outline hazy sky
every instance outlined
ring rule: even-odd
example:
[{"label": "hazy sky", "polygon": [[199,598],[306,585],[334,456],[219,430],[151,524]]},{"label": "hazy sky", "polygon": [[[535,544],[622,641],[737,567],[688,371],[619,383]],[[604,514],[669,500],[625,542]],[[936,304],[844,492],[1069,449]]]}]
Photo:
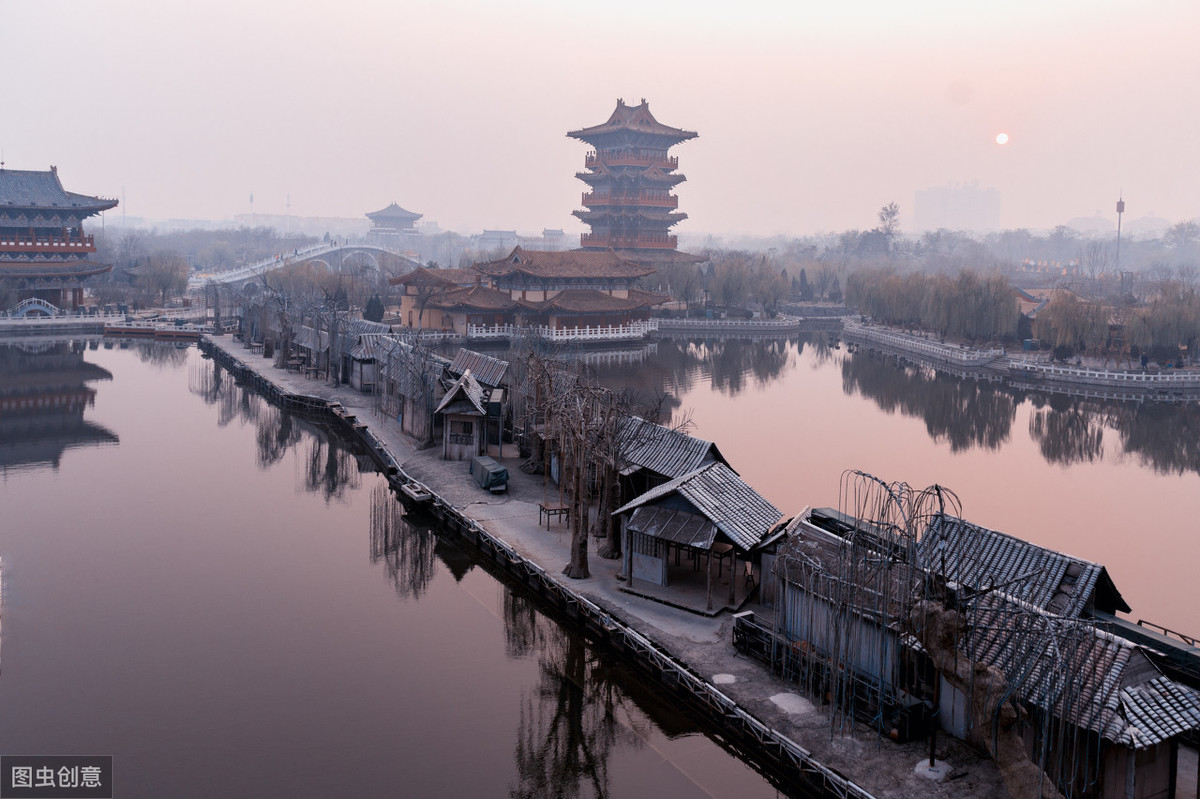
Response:
[{"label": "hazy sky", "polygon": [[0,76],[5,87],[0,142],[8,168],[42,170],[55,163],[68,190],[125,198],[129,216],[222,219],[253,210],[297,215],[358,217],[394,201],[449,229],[585,230],[572,215],[586,186],[575,178],[588,148],[564,132],[604,122],[620,97],[633,104],[646,97],[659,121],[701,134],[673,150],[688,180],[678,187],[683,233],[799,234],[874,226],[880,205],[896,200],[908,225],[916,189],[970,181],[1002,191],[1002,225],[1044,228],[1099,211],[1109,216],[1122,190],[1129,220],[1152,212],[1173,222],[1200,216],[1200,3],[1195,0],[1008,0],[1001,2],[886,0],[633,2],[337,0],[80,1],[0,0]]}]

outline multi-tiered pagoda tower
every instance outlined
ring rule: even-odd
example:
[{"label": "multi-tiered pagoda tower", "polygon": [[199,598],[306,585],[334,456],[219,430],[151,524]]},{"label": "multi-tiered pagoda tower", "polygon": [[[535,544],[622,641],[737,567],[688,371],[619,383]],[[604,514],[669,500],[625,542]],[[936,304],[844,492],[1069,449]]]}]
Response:
[{"label": "multi-tiered pagoda tower", "polygon": [[111,265],[91,263],[87,255],[96,251],[92,235],[84,235],[82,223],[84,219],[116,206],[117,200],[88,196],[65,191],[59,179],[55,166],[48,171],[29,171],[0,168],[0,287],[16,291],[18,300],[33,297],[41,298],[60,308],[77,308],[82,301],[84,278],[112,270]]},{"label": "multi-tiered pagoda tower", "polygon": [[568,136],[590,143],[595,149],[586,155],[585,162],[588,171],[577,173],[577,177],[589,185],[590,191],[582,195],[583,209],[573,214],[591,227],[591,232],[581,235],[581,247],[586,250],[614,249],[623,257],[643,263],[692,258],[676,251],[678,238],[670,233],[671,227],[686,218],[687,214],[676,211],[679,199],[670,191],[686,178],[677,172],[678,158],[668,154],[671,146],[698,136],[696,132],[666,126],[655,120],[644,98],[640,105],[630,107],[620,100],[610,118],[601,125],[568,132]]}]

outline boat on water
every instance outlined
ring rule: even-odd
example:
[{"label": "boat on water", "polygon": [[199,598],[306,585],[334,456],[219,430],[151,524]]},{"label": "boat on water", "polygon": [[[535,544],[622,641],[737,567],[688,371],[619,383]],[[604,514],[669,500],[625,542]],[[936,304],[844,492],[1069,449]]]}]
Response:
[{"label": "boat on water", "polygon": [[179,324],[150,320],[129,320],[117,322],[109,322],[104,325],[104,336],[149,338],[192,341],[199,340],[200,336],[208,330],[202,326],[189,323]]}]

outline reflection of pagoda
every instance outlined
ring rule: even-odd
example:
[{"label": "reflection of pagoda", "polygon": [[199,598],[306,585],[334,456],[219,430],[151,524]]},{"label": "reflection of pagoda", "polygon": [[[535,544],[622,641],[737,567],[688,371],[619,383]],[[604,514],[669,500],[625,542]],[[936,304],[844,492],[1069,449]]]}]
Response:
[{"label": "reflection of pagoda", "polygon": [[0,283],[17,291],[18,299],[37,297],[61,308],[77,308],[82,302],[84,278],[112,270],[112,266],[90,263],[87,255],[96,251],[92,236],[83,234],[82,220],[116,206],[118,201],[64,191],[54,166],[48,171],[25,171],[0,168]]},{"label": "reflection of pagoda", "polygon": [[411,241],[421,234],[413,226],[424,215],[408,211],[392,201],[390,205],[378,211],[367,213],[366,216],[371,220],[372,226],[365,237],[369,243],[394,249],[408,249],[411,245]]},{"label": "reflection of pagoda", "polygon": [[568,132],[568,136],[587,142],[596,148],[585,157],[586,171],[576,175],[592,189],[581,197],[584,209],[573,213],[591,227],[591,232],[581,235],[581,247],[586,250],[615,249],[624,258],[644,263],[684,260],[689,262],[703,260],[676,251],[677,239],[669,230],[688,215],[676,211],[678,199],[670,190],[686,178],[677,172],[678,158],[667,154],[671,146],[697,137],[698,133],[662,125],[651,114],[645,99],[634,108],[619,100],[610,118],[601,125]]},{"label": "reflection of pagoda", "polygon": [[62,342],[39,344],[36,351],[10,346],[0,347],[0,471],[47,463],[57,469],[63,453],[69,448],[119,443],[117,435],[103,427],[84,420],[84,410],[94,403],[96,391],[85,384],[90,381],[112,379],[111,373],[97,365],[83,361],[84,346]]}]

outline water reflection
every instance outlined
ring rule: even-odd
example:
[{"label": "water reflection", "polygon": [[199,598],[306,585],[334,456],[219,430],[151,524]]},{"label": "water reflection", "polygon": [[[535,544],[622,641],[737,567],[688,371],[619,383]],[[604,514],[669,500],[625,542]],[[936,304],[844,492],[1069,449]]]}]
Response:
[{"label": "water reflection", "polygon": [[66,450],[75,448],[119,444],[118,434],[84,419],[86,409],[94,405],[97,391],[87,383],[111,380],[113,375],[107,370],[83,359],[89,345],[84,341],[51,341],[47,340],[0,346],[0,472],[46,466],[58,470]]},{"label": "water reflection", "polygon": [[336,436],[310,436],[306,454],[302,461],[304,488],[308,491],[320,494],[326,502],[345,500],[347,489],[354,490],[360,486],[362,470],[373,471],[369,463],[364,463]]},{"label": "water reflection", "polygon": [[848,395],[859,394],[874,401],[884,410],[922,419],[933,441],[947,441],[953,453],[976,447],[995,450],[1009,440],[1020,396],[995,384],[958,378],[940,373],[929,367],[905,363],[896,357],[866,350],[841,359],[843,391]]},{"label": "water reflection", "polygon": [[1103,443],[1102,408],[1100,413],[1094,413],[1067,398],[1065,402],[1054,396],[1049,407],[1032,411],[1029,421],[1030,437],[1036,442],[1043,457],[1050,463],[1064,465],[1093,462],[1102,458],[1104,450]]},{"label": "water reflection", "polygon": [[370,559],[372,563],[383,563],[385,570],[399,597],[406,599],[419,599],[429,586],[435,575],[438,556],[437,538],[431,529],[410,524],[399,501],[385,483],[378,483],[372,491],[370,501]]},{"label": "water reflection", "polygon": [[[220,364],[213,360],[194,361],[189,373],[189,390],[217,409],[218,424],[223,427],[236,420],[254,426],[257,465],[263,470],[278,463],[304,439],[303,432],[307,430],[315,434],[307,438],[307,450],[300,460],[300,481],[304,490],[320,494],[326,502],[344,501],[347,490],[359,488],[362,471],[372,471],[372,466],[341,439],[318,431],[317,426],[304,422],[267,401],[253,390],[238,384]],[[174,352],[180,351],[169,346],[150,344]],[[158,363],[169,362],[173,355],[162,361],[149,361]]]},{"label": "water reflection", "polygon": [[1119,435],[1124,452],[1135,457],[1141,465],[1163,474],[1194,472],[1200,475],[1200,406],[1193,404],[1179,406],[1150,404],[1146,405],[1122,405],[1105,414]]},{"label": "water reflection", "polygon": [[508,791],[512,797],[575,797],[584,794],[599,797],[609,796],[608,762],[616,746],[641,748],[651,725],[639,713],[635,716],[646,729],[638,731],[619,722],[617,718],[631,716],[623,706],[628,700],[613,682],[612,672],[603,666],[598,653],[579,636],[566,633],[561,627],[541,614],[529,601],[507,590],[503,606],[508,656],[521,658],[535,652],[539,660],[540,680],[536,689],[522,689],[515,755],[519,782]]}]

